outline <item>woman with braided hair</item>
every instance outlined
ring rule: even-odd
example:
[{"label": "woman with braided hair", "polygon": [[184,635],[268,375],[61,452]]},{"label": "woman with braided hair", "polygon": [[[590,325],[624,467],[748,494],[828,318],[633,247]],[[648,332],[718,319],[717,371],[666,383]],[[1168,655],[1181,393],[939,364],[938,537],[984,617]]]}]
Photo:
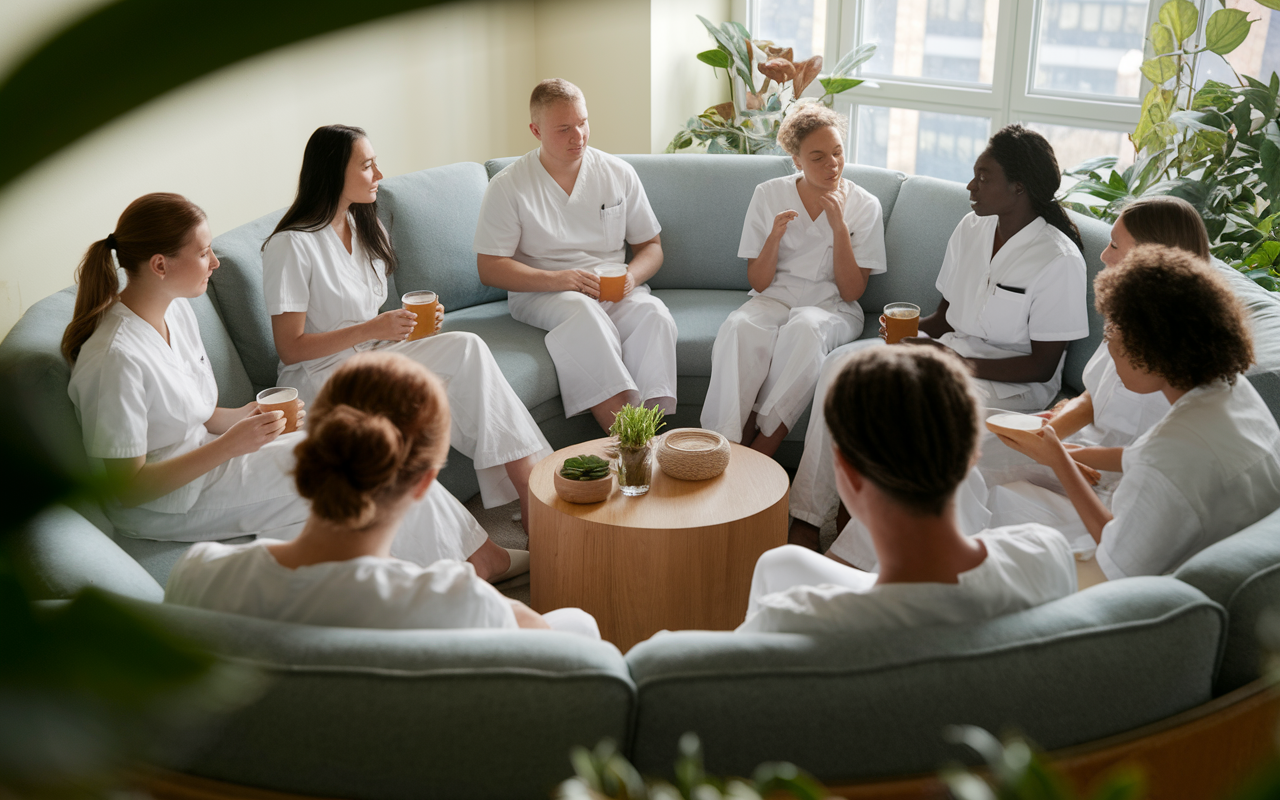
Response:
[{"label": "woman with braided hair", "polygon": [[847,566],[801,547],[786,545],[764,553],[756,565],[746,619],[738,631],[763,632],[830,633],[971,622],[1022,610],[1071,594],[1076,588],[1075,563],[1066,539],[1054,529],[1033,523],[986,530],[967,538],[956,525],[955,494],[975,460],[979,426],[977,397],[958,357],[932,348],[883,348],[866,349],[846,359],[825,399],[825,414],[835,446],[835,479],[841,499],[870,532],[881,565],[878,575]]},{"label": "woman with braided hair", "polygon": [[300,534],[290,542],[264,538],[237,546],[205,541],[192,547],[173,568],[166,589],[166,602],[302,624],[391,629],[463,628],[550,628],[600,638],[594,618],[579,609],[561,609],[542,615],[504,596],[478,576],[472,564],[456,559],[441,559],[424,566],[394,557],[394,543],[402,526],[408,529],[447,456],[451,414],[443,383],[413,359],[386,352],[353,355],[335,370],[316,397],[304,440],[297,445],[296,485],[298,494],[310,502],[310,513]]},{"label": "woman with braided hair", "polygon": [[[958,223],[948,243],[936,284],[943,297],[935,312],[919,321],[920,336],[901,340],[904,344],[930,346],[956,352],[970,368],[982,406],[1013,411],[1039,411],[1050,405],[1059,390],[1067,343],[1087,336],[1086,273],[1079,234],[1054,196],[1060,184],[1060,172],[1051,146],[1041,135],[1012,124],[997,132],[974,164],[974,178],[967,186],[973,211]],[[830,442],[822,416],[816,404],[806,434],[806,448],[791,490],[792,542],[816,548],[818,529],[837,502]],[[850,350],[881,343],[877,340],[863,340],[832,351],[826,358],[815,396],[821,396]]]}]

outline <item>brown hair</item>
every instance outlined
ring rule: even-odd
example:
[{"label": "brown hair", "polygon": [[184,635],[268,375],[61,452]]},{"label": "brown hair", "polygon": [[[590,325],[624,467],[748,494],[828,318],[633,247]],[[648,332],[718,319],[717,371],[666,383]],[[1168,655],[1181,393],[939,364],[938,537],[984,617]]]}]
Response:
[{"label": "brown hair", "polygon": [[836,129],[842,140],[847,133],[847,121],[845,117],[822,105],[816,103],[803,106],[795,111],[782,123],[777,136],[778,143],[790,156],[799,157],[801,153],[800,148],[805,138],[818,129],[825,127],[831,127]]},{"label": "brown hair", "polygon": [[1177,390],[1189,390],[1221,378],[1231,383],[1254,362],[1253,348],[1243,309],[1226,279],[1205,261],[1184,250],[1154,245],[1141,245],[1132,249],[1120,264],[1099,273],[1094,282],[1096,309],[1107,318],[1108,336],[1117,337],[1125,356],[1135,367],[1162,377]]},{"label": "brown hair", "polygon": [[544,79],[536,85],[532,92],[530,99],[530,113],[531,119],[537,118],[546,107],[556,102],[585,100],[583,93],[577,86],[565,80],[558,78]]},{"label": "brown hair", "polygon": [[151,193],[143,196],[130,203],[119,218],[114,233],[90,245],[77,270],[76,276],[78,287],[73,317],[64,332],[61,349],[68,362],[75,362],[83,345],[96,329],[104,315],[119,297],[119,283],[116,268],[111,255],[114,249],[119,265],[131,279],[137,275],[140,267],[154,255],[175,256],[187,242],[193,231],[207,217],[201,209],[181,195],[170,193]]},{"label": "brown hair", "polygon": [[978,440],[978,403],[964,367],[957,357],[925,346],[886,346],[862,350],[848,358],[825,399],[825,420],[844,459],[901,506],[920,515],[939,516],[968,472]]},{"label": "brown hair", "polygon": [[1181,198],[1157,195],[1138,198],[1124,207],[1117,220],[1124,223],[1125,228],[1137,244],[1154,244],[1178,248],[1198,256],[1207,262],[1210,257],[1210,246],[1206,228],[1200,215],[1192,205]]},{"label": "brown hair", "polygon": [[442,467],[449,444],[450,414],[445,390],[437,378],[417,362],[393,353],[362,353],[349,359],[325,382],[308,415],[306,439],[296,447],[296,483],[300,496],[311,501],[312,512],[325,520],[345,524],[357,530],[372,526],[380,517],[380,506],[404,496],[429,469]]}]

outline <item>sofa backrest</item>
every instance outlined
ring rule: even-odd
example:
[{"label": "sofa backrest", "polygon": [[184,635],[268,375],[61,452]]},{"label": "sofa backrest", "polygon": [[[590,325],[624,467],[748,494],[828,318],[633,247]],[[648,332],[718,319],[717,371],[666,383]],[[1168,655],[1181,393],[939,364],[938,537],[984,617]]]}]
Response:
[{"label": "sofa backrest", "polygon": [[1229,623],[1226,633],[1222,663],[1215,684],[1215,694],[1222,694],[1238,688],[1264,675],[1266,652],[1259,635],[1259,624],[1268,613],[1280,612],[1280,509],[1248,528],[1202,551],[1185,563],[1174,573],[1174,577],[1195,587],[1226,609]]},{"label": "sofa backrest", "polygon": [[633,748],[634,762],[641,771],[668,773],[682,733],[699,733],[710,772],[748,774],[761,761],[788,760],[831,783],[930,771],[964,754],[945,745],[940,734],[946,724],[975,724],[997,733],[1016,727],[1042,748],[1053,749],[1100,738],[1159,720],[1209,700],[1226,616],[1221,606],[1185,584],[1164,578],[1134,578],[1094,587],[1044,606],[977,624],[833,636],[686,631],[661,634],[636,646],[626,655],[640,698]]},{"label": "sofa backrest", "polygon": [[574,745],[592,746],[607,736],[625,748],[637,698],[622,655],[611,644],[555,631],[433,630],[362,630],[281,623],[191,608],[129,601],[136,609],[229,660],[258,668],[268,679],[263,695],[225,720],[203,748],[182,763],[165,764],[196,775],[254,787],[317,797],[408,799],[423,796],[493,798],[547,797],[558,783],[573,774],[568,754]]}]

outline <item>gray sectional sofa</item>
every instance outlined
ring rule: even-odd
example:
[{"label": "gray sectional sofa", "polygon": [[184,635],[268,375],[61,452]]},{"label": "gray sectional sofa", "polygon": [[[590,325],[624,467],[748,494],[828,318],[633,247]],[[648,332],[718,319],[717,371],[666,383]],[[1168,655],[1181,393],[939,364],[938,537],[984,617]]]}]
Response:
[{"label": "gray sectional sofa", "polygon": [[[105,588],[229,658],[259,666],[273,679],[261,700],[235,714],[202,751],[176,767],[195,775],[268,789],[332,797],[393,798],[420,796],[539,798],[569,773],[568,748],[612,736],[647,773],[668,770],[683,731],[700,733],[712,771],[748,773],[759,761],[788,759],[837,784],[931,770],[960,752],[943,744],[939,732],[946,723],[975,723],[996,731],[1018,726],[1047,749],[1084,743],[1166,718],[1257,678],[1261,667],[1256,620],[1280,595],[1280,512],[1192,559],[1173,576],[1133,579],[1095,587],[1046,606],[975,625],[831,638],[687,631],[659,635],[623,654],[611,645],[557,633],[464,631],[368,631],[289,625],[158,604],[169,569],[184,546],[118,541],[99,511],[56,508],[39,517],[16,541],[40,597],[65,599],[87,585]],[[556,447],[599,435],[589,415],[565,421],[553,368],[539,332],[510,319],[503,292],[479,284],[470,245],[485,183],[506,161],[453,165],[384,180],[381,204],[402,264],[390,296],[415,288],[434,288],[448,308],[445,326],[483,335],[513,387]],[[672,310],[679,327],[679,411],[672,425],[696,425],[710,370],[710,349],[721,320],[746,298],[745,268],[735,254],[742,220],[755,184],[790,171],[786,158],[654,155],[625,157],[637,168],[661,224],[666,263],[650,285]],[[227,232],[214,242],[222,265],[196,307],[224,405],[241,404],[275,381],[276,359],[261,293],[259,247],[279,213]],[[869,314],[890,300],[911,300],[929,309],[939,299],[933,283],[948,235],[969,207],[960,184],[851,166],[846,175],[882,199],[890,271],[873,279],[862,302]],[[0,369],[19,381],[37,423],[70,452],[80,447],[58,343],[75,294],[69,289],[33,305],[0,345]],[[1280,414],[1280,303],[1239,276],[1232,277],[1254,320],[1260,363],[1250,378]],[[1079,392],[1081,370],[1102,334],[1095,316],[1091,337],[1068,348],[1065,390]],[[456,452],[441,480],[464,500],[475,491],[473,470]],[[1078,217],[1094,273],[1108,226]],[[798,457],[802,423],[781,454],[784,462]]]}]

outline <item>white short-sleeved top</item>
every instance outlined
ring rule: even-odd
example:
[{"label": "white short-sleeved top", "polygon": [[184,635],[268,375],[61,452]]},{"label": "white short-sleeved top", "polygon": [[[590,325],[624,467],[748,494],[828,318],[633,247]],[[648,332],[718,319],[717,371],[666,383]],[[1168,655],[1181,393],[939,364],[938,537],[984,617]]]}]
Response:
[{"label": "white short-sleeved top", "polygon": [[539,149],[532,150],[497,174],[489,183],[483,199],[473,246],[476,254],[509,257],[527,265],[546,270],[589,269],[604,263],[622,263],[625,259],[625,243],[640,244],[656,237],[661,229],[634,168],[621,159],[589,147],[584,152],[581,166],[571,195],[567,195],[539,161]]},{"label": "white short-sleeved top", "polygon": [[1067,541],[1058,531],[1039,524],[1021,524],[982,531],[974,536],[985,544],[988,556],[976,567],[959,575],[957,584],[925,583],[875,584],[875,576],[868,573],[865,588],[832,585],[802,586],[760,597],[758,609],[736,630],[754,632],[835,633],[975,622],[1023,610],[1072,594],[1077,589],[1075,561]]},{"label": "white short-sleeved top", "polygon": [[1169,411],[1170,405],[1163,393],[1136,394],[1123,386],[1105,341],[1103,341],[1084,369],[1082,376],[1083,383],[1092,400],[1094,421],[1072,437],[1072,441],[1102,447],[1118,447],[1127,446],[1148,430]]},{"label": "white short-sleeved top", "polygon": [[[1039,216],[1007,241],[993,259],[991,255],[999,217],[979,216],[971,212],[958,223],[949,241],[936,285],[949,304],[946,320],[954,330],[941,340],[964,357],[991,359],[1031,354],[1031,341],[1073,341],[1089,334],[1086,301],[1086,267],[1078,247],[1065,235]],[[1034,388],[1034,384],[991,382],[999,398],[1024,394]],[[1061,382],[1062,360],[1049,387],[1056,392]]]},{"label": "white short-sleeved top", "polygon": [[[164,315],[170,338],[167,344],[159,332],[120,301],[111,306],[83,347],[72,369],[68,390],[81,425],[86,452],[91,458],[112,459],[145,456],[148,463],[166,460],[190,451],[215,438],[204,426],[217,408],[218,390],[212,367],[203,346],[196,317],[187,299],[173,299]],[[183,513],[190,509],[200,494],[204,476],[142,507],[158,512]]]},{"label": "white short-sleeved top", "polygon": [[[352,252],[348,253],[337,233],[328,225],[316,231],[283,231],[270,237],[263,254],[263,280],[265,301],[269,316],[290,312],[306,312],[304,333],[325,333],[368,321],[377,315],[388,294],[385,262],[370,257],[359,237],[353,219],[349,218],[352,234]],[[310,374],[325,370],[349,357],[356,351],[373,347],[375,342],[366,342],[356,347],[299,364]],[[279,367],[282,373],[287,367],[282,362]]]},{"label": "white short-sleeved top", "polygon": [[237,546],[205,541],[192,546],[171,570],[165,593],[165,602],[287,622],[341,627],[399,629],[517,628],[511,604],[492,586],[479,578],[469,563],[443,559],[426,568],[400,559],[368,556],[289,569],[280,565],[267,548],[277,540],[261,539]]},{"label": "white short-sleeved top", "polygon": [[[775,215],[787,210],[796,210],[799,216],[789,223],[779,245],[777,269],[773,282],[764,292],[751,291],[751,295],[773,296],[771,290],[786,302],[796,301],[798,305],[821,307],[830,311],[842,306],[846,311],[852,305],[841,300],[834,273],[833,233],[825,210],[811,221],[796,187],[803,176],[784,176],[763,182],[756,187],[746,215],[738,253],[739,258],[753,259],[759,256],[772,229]],[[848,180],[841,179],[846,196],[844,214],[858,267],[878,274],[887,271],[881,203],[875,196]]]},{"label": "white short-sleeved top", "polygon": [[1245,377],[1238,376],[1233,386],[1222,380],[1195,388],[1177,400],[1166,415],[1123,451],[1123,475],[1110,502],[1113,519],[1105,525],[1097,552],[1098,563],[1108,578],[1162,574],[1172,571],[1201,550],[1245,528],[1280,507],[1280,428],[1261,397]]}]

